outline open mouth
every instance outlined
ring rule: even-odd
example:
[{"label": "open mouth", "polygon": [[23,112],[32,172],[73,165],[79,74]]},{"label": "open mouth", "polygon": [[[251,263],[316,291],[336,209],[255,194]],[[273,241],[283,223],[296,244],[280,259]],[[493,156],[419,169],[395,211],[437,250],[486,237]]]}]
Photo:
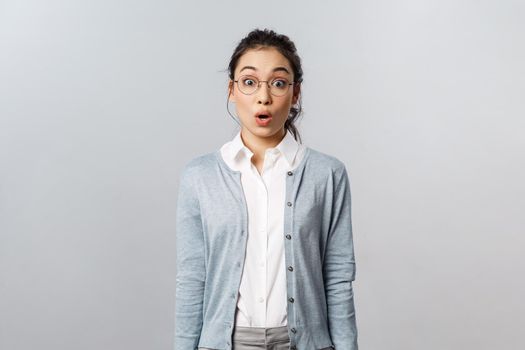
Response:
[{"label": "open mouth", "polygon": [[255,114],[255,117],[264,120],[273,118],[270,112],[266,111],[260,111]]},{"label": "open mouth", "polygon": [[271,114],[262,112],[263,113],[261,113],[256,114],[256,121],[259,126],[268,126],[270,123],[272,119],[272,115]]}]

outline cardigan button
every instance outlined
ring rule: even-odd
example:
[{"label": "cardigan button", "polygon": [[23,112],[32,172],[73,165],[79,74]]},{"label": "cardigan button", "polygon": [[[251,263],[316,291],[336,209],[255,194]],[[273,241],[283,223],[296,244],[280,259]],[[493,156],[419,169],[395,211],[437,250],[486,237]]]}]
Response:
[{"label": "cardigan button", "polygon": [[288,300],[292,303],[294,303],[294,298],[292,297],[291,296]]},{"label": "cardigan button", "polygon": [[288,207],[289,206],[292,206],[292,203],[291,202],[287,202]]},{"label": "cardigan button", "polygon": [[293,267],[292,266],[288,266],[288,270],[291,271],[293,271]]},{"label": "cardigan button", "polygon": [[289,241],[291,239],[291,235],[290,234],[286,234],[286,237]]},{"label": "cardigan button", "polygon": [[291,332],[294,333],[296,333],[296,329],[295,328],[291,328]]},{"label": "cardigan button", "polygon": [[289,171],[286,173],[290,176],[294,175],[293,174],[293,172],[291,171]]},{"label": "cardigan button", "polygon": [[296,346],[291,346],[291,348],[289,349],[293,350],[297,350]]}]

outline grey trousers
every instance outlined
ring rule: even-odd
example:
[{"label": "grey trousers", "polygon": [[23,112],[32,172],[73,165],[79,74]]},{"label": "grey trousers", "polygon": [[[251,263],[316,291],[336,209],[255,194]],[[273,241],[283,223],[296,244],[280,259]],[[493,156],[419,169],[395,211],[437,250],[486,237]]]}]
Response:
[{"label": "grey trousers", "polygon": [[[249,327],[245,327],[235,326],[233,331],[232,340],[233,341],[232,350],[289,350],[290,344],[290,340],[288,335],[287,326],[269,328]],[[213,350],[206,348],[197,348],[200,350]]]}]

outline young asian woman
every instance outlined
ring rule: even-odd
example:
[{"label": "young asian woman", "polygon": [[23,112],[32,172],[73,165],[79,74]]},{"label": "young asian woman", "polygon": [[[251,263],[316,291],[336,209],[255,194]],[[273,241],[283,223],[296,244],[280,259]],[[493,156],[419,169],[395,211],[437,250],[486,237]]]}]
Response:
[{"label": "young asian woman", "polygon": [[355,278],[355,264],[351,214],[350,182],[345,164],[336,157],[304,145],[295,123],[301,112],[301,85],[303,78],[301,62],[294,43],[285,35],[269,30],[255,29],[240,41],[233,53],[229,65],[228,101],[235,104],[240,128],[233,139],[225,143],[217,150],[192,158],[183,168],[180,179],[176,221],[177,253],[175,350],[201,349],[268,350],[298,349],[305,350],[331,349],[358,350],[357,329],[352,282]]}]

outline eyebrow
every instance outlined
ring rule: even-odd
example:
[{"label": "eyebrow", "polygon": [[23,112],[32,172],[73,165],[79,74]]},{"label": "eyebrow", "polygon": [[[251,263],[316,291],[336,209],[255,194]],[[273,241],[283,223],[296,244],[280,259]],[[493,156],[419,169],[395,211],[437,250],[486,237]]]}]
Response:
[{"label": "eyebrow", "polygon": [[[287,68],[280,66],[281,67],[277,67],[272,70],[273,72],[282,71],[286,72],[286,73],[290,74],[289,70]],[[252,66],[245,66],[238,72],[241,72],[246,69],[251,69],[257,71],[257,68],[256,68]]]}]

